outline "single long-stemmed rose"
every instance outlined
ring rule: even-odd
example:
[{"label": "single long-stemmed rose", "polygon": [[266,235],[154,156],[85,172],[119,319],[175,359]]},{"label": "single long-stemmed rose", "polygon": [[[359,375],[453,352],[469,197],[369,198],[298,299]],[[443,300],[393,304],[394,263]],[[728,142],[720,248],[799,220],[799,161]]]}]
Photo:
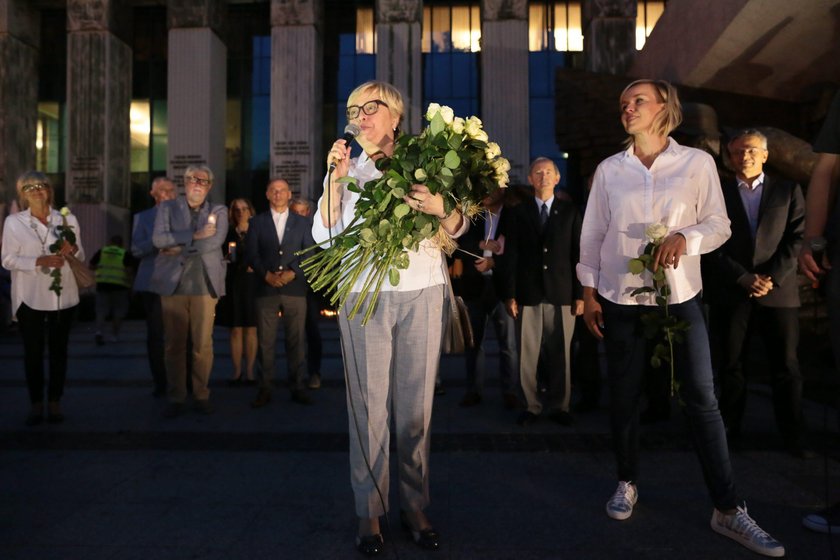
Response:
[{"label": "single long-stemmed rose", "polygon": [[404,135],[396,140],[392,157],[379,159],[375,164],[382,173],[382,177],[361,185],[352,177],[341,178],[347,189],[359,194],[353,220],[342,233],[318,245],[327,245],[325,250],[302,261],[302,267],[312,287],[317,290],[324,290],[333,305],[341,309],[354,286],[362,279],[361,295],[347,314],[351,318],[366,305],[362,324],[366,324],[374,309],[382,286],[386,279],[393,285],[398,285],[401,271],[409,266],[409,251],[416,251],[421,241],[434,238],[442,249],[450,253],[456,246],[441,228],[439,218],[412,209],[403,199],[413,184],[423,184],[434,194],[441,194],[447,216],[457,209],[469,217],[477,214],[481,200],[496,189],[506,187],[509,181],[510,164],[502,155],[498,144],[490,142],[479,118],[473,116],[466,119],[455,116],[451,108],[432,103],[425,114],[429,125],[417,136]]},{"label": "single long-stemmed rose", "polygon": [[675,378],[674,359],[674,343],[681,343],[684,339],[683,333],[690,329],[690,324],[669,313],[668,300],[671,293],[664,267],[659,266],[654,270],[654,255],[656,250],[663,242],[668,233],[667,226],[657,222],[648,226],[645,230],[645,235],[648,241],[641,256],[629,260],[628,267],[632,274],[641,275],[649,271],[652,285],[637,288],[630,293],[633,297],[649,293],[653,297],[658,309],[641,315],[641,320],[645,337],[651,339],[661,338],[654,346],[650,361],[653,367],[661,367],[663,362],[669,362],[671,371],[671,396],[680,389]]}]

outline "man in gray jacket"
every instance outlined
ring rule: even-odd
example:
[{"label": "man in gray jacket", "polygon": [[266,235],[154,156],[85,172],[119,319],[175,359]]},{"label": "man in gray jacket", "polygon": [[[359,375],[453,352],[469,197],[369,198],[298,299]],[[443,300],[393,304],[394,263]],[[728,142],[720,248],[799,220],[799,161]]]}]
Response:
[{"label": "man in gray jacket", "polygon": [[226,206],[208,202],[207,197],[213,183],[213,173],[207,166],[189,166],[184,174],[185,196],[161,204],[156,215],[153,237],[154,246],[159,249],[155,262],[151,283],[151,290],[160,294],[165,336],[165,361],[167,376],[169,406],[165,413],[166,417],[175,417],[183,412],[186,398],[186,357],[188,338],[192,343],[192,384],[196,410],[206,414],[214,412],[209,401],[208,383],[213,361],[212,335],[216,302],[225,292],[225,268],[221,248],[228,231]]}]

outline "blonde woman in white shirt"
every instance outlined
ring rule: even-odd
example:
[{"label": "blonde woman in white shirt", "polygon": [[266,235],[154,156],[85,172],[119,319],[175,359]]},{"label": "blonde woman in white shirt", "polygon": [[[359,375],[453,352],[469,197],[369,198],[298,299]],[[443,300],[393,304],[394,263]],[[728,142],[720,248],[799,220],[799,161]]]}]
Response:
[{"label": "blonde woman in white shirt", "polygon": [[[65,242],[54,255],[48,248],[57,241],[56,227],[63,224],[61,214],[52,207],[54,193],[50,181],[43,173],[32,171],[19,176],[16,186],[20,205],[23,210],[5,219],[2,244],[2,265],[11,272],[12,313],[17,319],[24,344],[24,366],[31,405],[31,409],[26,421],[27,425],[40,424],[44,418],[45,379],[43,363],[44,349],[49,351],[49,378],[46,389],[47,407],[47,421],[58,424],[64,419],[60,406],[66,375],[69,332],[74,311],[79,302],[79,293],[75,278],[65,259],[65,255],[72,254],[84,261],[78,221],[71,213],[66,219],[77,238],[75,246]],[[60,296],[50,289],[53,279],[49,272],[56,268],[61,268],[61,291]]]},{"label": "blonde woman in white shirt", "polygon": [[667,135],[681,123],[681,108],[676,90],[669,83],[658,80],[638,80],[627,86],[620,96],[621,122],[629,136],[626,150],[604,160],[597,168],[582,227],[580,261],[576,269],[584,290],[584,320],[593,335],[606,342],[612,435],[617,465],[618,488],[606,505],[607,516],[620,521],[630,517],[637,499],[639,403],[642,391],[642,382],[652,344],[643,334],[641,315],[657,308],[652,294],[631,295],[632,291],[650,282],[649,276],[629,273],[628,262],[641,254],[647,242],[646,227],[659,222],[668,228],[666,237],[654,254],[654,267],[664,267],[670,292],[669,313],[691,324],[682,342],[674,342],[674,364],[680,396],[714,508],[711,523],[712,529],[763,555],[784,556],[784,547],[763,530],[748,515],[736,496],[725,432],[715,396],[707,333],[699,294],[701,290],[700,255],[716,249],[730,237],[729,223],[714,161],[707,153],[680,145]]},{"label": "blonde woman in white shirt", "polygon": [[[429,503],[429,432],[434,386],[439,362],[443,316],[444,281],[441,250],[428,240],[421,243],[418,250],[409,253],[409,267],[401,273],[398,286],[384,284],[375,311],[366,325],[361,327],[362,312],[350,321],[343,312],[338,316],[348,393],[351,480],[359,521],[357,548],[363,555],[374,556],[384,550],[379,518],[388,512],[390,418],[392,413],[395,420],[402,521],[420,547],[438,549],[438,536],[423,511]],[[392,155],[403,112],[402,95],[392,85],[382,82],[366,82],[351,92],[347,102],[347,120],[358,125],[361,131],[356,139],[364,151],[358,158],[350,159],[350,147],[342,140],[335,141],[328,155],[327,165],[336,164],[326,194],[319,200],[312,233],[317,243],[341,232],[352,221],[358,194],[346,189],[336,180],[349,174],[362,184],[381,175],[375,166],[375,160]],[[443,229],[454,238],[466,231],[467,223],[457,211],[446,215],[441,195],[432,195],[424,185],[414,185],[406,200],[412,209],[440,217]],[[359,296],[364,274],[344,306],[349,310]]]}]

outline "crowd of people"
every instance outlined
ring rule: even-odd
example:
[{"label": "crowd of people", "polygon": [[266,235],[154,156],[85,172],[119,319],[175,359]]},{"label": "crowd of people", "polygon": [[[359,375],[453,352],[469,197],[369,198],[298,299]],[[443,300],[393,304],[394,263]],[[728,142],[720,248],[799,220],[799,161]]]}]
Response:
[{"label": "crowd of people", "polygon": [[[531,162],[527,188],[498,189],[483,200],[481,214],[471,222],[457,209],[447,213],[442,196],[417,183],[404,197],[413,211],[439,218],[442,232],[459,243],[448,259],[434,239],[421,242],[394,286],[386,282],[369,320],[338,313],[347,400],[351,481],[358,519],[357,550],[374,557],[385,547],[379,519],[389,511],[391,429],[396,442],[401,522],[420,548],[438,549],[441,537],[425,513],[429,503],[429,430],[441,352],[449,280],[466,304],[475,340],[465,352],[466,388],[461,407],[482,404],[487,366],[485,344],[490,323],[498,341],[499,384],[505,409],[518,410],[516,422],[524,428],[544,416],[565,427],[600,404],[600,380],[605,377],[618,485],[604,507],[612,520],[628,520],[639,498],[639,428],[641,403],[670,410],[669,396],[645,387],[661,387],[670,370],[713,506],[711,529],[765,556],[784,556],[784,547],[756,524],[736,492],[729,450],[740,442],[746,401],[745,351],[753,330],[763,338],[772,375],[774,412],[785,450],[800,458],[812,457],[801,408],[802,378],[797,358],[799,290],[797,268],[814,281],[828,271],[836,251],[822,252],[840,167],[840,102],[836,101],[816,148],[823,152],[805,202],[800,185],[763,170],[771,155],[766,137],[757,129],[745,129],[729,137],[727,155],[734,175],[721,178],[713,157],[701,150],[681,145],[671,135],[683,119],[676,89],[664,80],[637,80],[621,93],[619,117],[628,136],[624,150],[604,160],[594,172],[585,206],[578,206],[558,188],[561,172],[552,160],[540,157]],[[287,181],[274,177],[266,186],[267,211],[257,214],[251,201],[237,197],[226,206],[209,201],[215,174],[205,165],[185,169],[183,197],[170,179],[156,178],[149,192],[156,206],[135,215],[129,249],[118,234],[91,259],[97,275],[97,344],[105,344],[105,318],[112,317],[112,339],[117,339],[131,289],[142,301],[147,326],[147,349],[155,396],[167,398],[164,416],[172,419],[187,411],[188,394],[197,413],[213,414],[208,383],[213,365],[213,327],[229,328],[232,386],[253,385],[257,391],[250,407],[263,408],[274,398],[278,324],[282,323],[291,402],[312,405],[311,391],[320,387],[319,297],[307,284],[298,251],[331,241],[352,222],[359,193],[346,187],[345,176],[364,182],[382,176],[375,162],[392,154],[403,116],[403,95],[389,83],[367,81],[347,98],[347,120],[359,126],[357,158],[344,138],[329,148],[323,196],[315,203],[295,198]],[[5,220],[1,264],[12,273],[12,308],[24,339],[24,365],[31,407],[25,423],[61,422],[68,339],[79,290],[69,261],[86,259],[76,218],[53,208],[53,189],[46,175],[28,171],[16,182],[21,211]],[[665,361],[648,332],[651,311],[663,309],[684,327]],[[833,348],[839,351],[836,291],[836,275],[828,276]],[[804,521],[816,531],[839,523],[837,506]],[[363,279],[354,286],[345,305],[351,306],[362,295]],[[648,276],[629,266],[642,256]],[[49,376],[42,371],[45,348],[49,354]],[[580,395],[572,404],[573,383]]]}]

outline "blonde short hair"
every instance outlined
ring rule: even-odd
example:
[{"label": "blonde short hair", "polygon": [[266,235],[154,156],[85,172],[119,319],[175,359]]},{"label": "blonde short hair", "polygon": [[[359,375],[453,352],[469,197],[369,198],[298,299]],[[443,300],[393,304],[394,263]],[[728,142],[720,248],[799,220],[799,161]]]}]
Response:
[{"label": "blonde short hair", "polygon": [[363,94],[373,92],[382,101],[388,106],[391,116],[398,119],[398,129],[403,117],[404,107],[404,103],[402,95],[398,89],[392,85],[386,82],[373,80],[366,82],[356,87],[350,94],[347,101],[347,106],[356,105],[359,97]]},{"label": "blonde short hair", "polygon": [[47,175],[38,171],[27,171],[19,176],[16,183],[16,189],[18,197],[18,202],[22,210],[28,209],[29,205],[28,201],[22,191],[23,187],[29,184],[37,183],[46,185],[48,194],[46,202],[50,208],[53,202],[53,187]]},{"label": "blonde short hair", "polygon": [[[653,132],[666,137],[682,123],[682,108],[676,88],[666,80],[640,79],[632,82],[624,88],[620,95],[619,100],[624,96],[627,91],[633,87],[643,84],[648,84],[652,85],[657,95],[657,101],[665,104],[665,110],[658,115],[653,125]],[[631,137],[624,142],[628,146],[633,143],[633,138]]]}]

